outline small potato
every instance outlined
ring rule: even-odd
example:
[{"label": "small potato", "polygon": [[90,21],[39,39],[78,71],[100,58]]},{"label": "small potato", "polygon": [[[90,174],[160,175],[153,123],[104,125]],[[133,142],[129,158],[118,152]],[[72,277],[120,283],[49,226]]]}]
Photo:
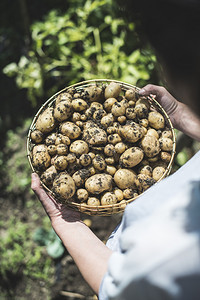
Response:
[{"label": "small potato", "polygon": [[110,192],[106,192],[101,198],[101,205],[109,205],[117,203],[117,199],[114,193]]},{"label": "small potato", "polygon": [[104,159],[101,155],[97,154],[92,161],[92,163],[95,169],[99,171],[101,171],[105,170],[106,166],[106,163]]},{"label": "small potato", "polygon": [[78,112],[74,112],[72,115],[72,119],[71,119],[75,124],[78,120],[79,122],[81,118],[81,114]]},{"label": "small potato", "polygon": [[105,92],[105,97],[106,99],[111,98],[117,98],[119,95],[121,91],[121,87],[120,84],[113,82],[112,82],[106,87]]},{"label": "small potato", "polygon": [[72,113],[72,111],[71,106],[72,108],[71,100],[64,100],[66,101],[62,101],[57,104],[54,109],[54,115],[55,119],[59,121],[60,122],[61,122],[68,119],[71,115]]},{"label": "small potato", "polygon": [[86,189],[81,188],[77,190],[76,194],[79,201],[82,202],[87,201],[88,197],[88,193]]},{"label": "small potato", "polygon": [[136,98],[136,93],[134,89],[128,89],[125,93],[125,98],[129,100],[134,100],[135,102]]},{"label": "small potato", "polygon": [[114,165],[115,163],[115,158],[113,157],[106,157],[105,160],[106,164],[109,165]]},{"label": "small potato", "polygon": [[86,101],[82,99],[79,98],[72,100],[72,104],[71,102],[73,110],[77,112],[81,112],[87,109],[87,105],[88,106]]},{"label": "small potato", "polygon": [[115,146],[112,144],[107,144],[104,149],[104,154],[107,156],[114,156],[115,152]]},{"label": "small potato", "polygon": [[114,126],[109,126],[106,131],[107,131],[107,133],[108,135],[113,134],[118,132],[118,128]]},{"label": "small potato", "polygon": [[91,109],[94,110],[93,113],[95,110],[102,109],[104,108],[102,104],[98,102],[92,102],[90,106]]},{"label": "small potato", "polygon": [[57,146],[55,145],[51,145],[47,146],[48,153],[52,156],[56,155],[57,153]]},{"label": "small potato", "polygon": [[55,144],[56,138],[57,138],[57,134],[56,133],[52,133],[46,137],[45,142],[47,146]]},{"label": "small potato", "polygon": [[150,177],[152,177],[152,169],[150,165],[144,165],[146,166],[142,166],[139,170],[139,172],[140,174],[144,174]]},{"label": "small potato", "polygon": [[92,206],[99,206],[100,204],[99,198],[98,200],[96,197],[89,197],[87,203],[87,205]]},{"label": "small potato", "polygon": [[85,183],[85,187],[89,193],[95,194],[99,194],[105,191],[110,191],[108,190],[112,189],[112,176],[108,174],[102,173],[100,174],[96,174],[88,178]]},{"label": "small potato", "polygon": [[101,123],[105,128],[109,128],[108,127],[113,125],[114,119],[113,115],[110,113],[102,117],[101,122]]},{"label": "small potato", "polygon": [[75,139],[79,137],[81,133],[81,129],[76,125],[74,123],[67,121],[69,122],[65,122],[60,125],[60,130],[62,134],[67,136],[71,139]]},{"label": "small potato", "polygon": [[56,177],[53,183],[53,187],[52,189],[58,199],[61,198],[65,200],[70,200],[70,198],[72,198],[75,193],[76,189],[75,183],[71,176],[65,172],[60,172]]},{"label": "small potato", "polygon": [[72,175],[72,177],[77,187],[83,186],[83,185],[88,177],[90,176],[90,171],[89,173],[88,169],[81,169],[77,171]]},{"label": "small potato", "polygon": [[125,114],[127,118],[128,119],[132,119],[133,121],[136,117],[136,115],[135,108],[133,107],[129,107],[125,109],[127,110],[126,111]]},{"label": "small potato", "polygon": [[48,168],[50,166],[51,162],[51,158],[48,152],[47,146],[43,144],[39,144],[39,145],[34,146],[32,152],[32,163],[34,167],[38,170],[44,170]]},{"label": "small potato", "polygon": [[127,169],[118,169],[114,176],[114,181],[119,188],[123,190],[124,189],[134,186],[136,175],[136,174],[133,170]]},{"label": "small potato", "polygon": [[172,137],[172,131],[170,130],[164,130],[162,133],[162,137],[164,138],[168,138],[172,139],[173,135]]},{"label": "small potato", "polygon": [[74,153],[68,153],[66,157],[67,158],[67,162],[70,164],[74,163],[75,161],[76,163],[77,157],[76,159],[76,154]]},{"label": "small potato", "polygon": [[116,173],[117,169],[113,166],[111,165],[107,165],[106,168],[106,172],[112,176]]},{"label": "small potato", "polygon": [[141,126],[135,122],[131,122],[131,123],[120,127],[119,130],[119,135],[127,141],[130,142],[134,143],[136,142],[144,136],[145,132],[144,128],[145,127]]},{"label": "small potato", "polygon": [[116,101],[117,103],[117,99],[115,98],[109,98],[105,100],[104,104],[103,104],[106,111],[106,112],[110,113],[113,105]]},{"label": "small potato", "polygon": [[31,139],[34,143],[38,143],[37,144],[42,142],[43,138],[43,133],[42,132],[38,130],[35,130],[31,132]]},{"label": "small potato", "polygon": [[61,136],[61,143],[65,144],[65,145],[69,146],[71,142],[69,138],[69,137],[63,135],[59,135]]},{"label": "small potato", "polygon": [[54,110],[53,108],[48,107],[39,115],[35,125],[36,130],[38,130],[42,132],[43,133],[48,133],[52,131],[55,128],[56,124],[53,114]]},{"label": "small potato", "polygon": [[70,146],[70,152],[75,153],[77,155],[87,154],[89,152],[89,148],[87,143],[85,141],[81,140],[77,140],[73,142],[72,142]]},{"label": "small potato", "polygon": [[70,100],[72,99],[72,95],[69,93],[66,92],[59,94],[56,99],[55,104],[56,102],[56,106],[59,102],[63,101]]},{"label": "small potato", "polygon": [[148,127],[148,120],[146,119],[140,119],[139,122],[140,125],[146,128]]},{"label": "small potato", "polygon": [[117,121],[121,124],[125,124],[126,120],[126,117],[124,116],[119,116],[117,119]]},{"label": "small potato", "polygon": [[101,145],[105,145],[107,141],[107,135],[105,131],[93,122],[87,122],[86,126],[84,127],[83,134],[83,140],[87,142],[89,145],[96,146]]},{"label": "small potato", "polygon": [[82,154],[79,159],[80,164],[83,166],[87,166],[91,164],[92,160],[90,155],[88,154]]},{"label": "small potato", "polygon": [[66,156],[62,155],[60,156],[56,156],[54,159],[54,165],[57,170],[61,171],[66,170],[66,169],[68,165],[67,159]]},{"label": "small potato", "polygon": [[150,157],[154,157],[155,156],[161,151],[160,146],[159,140],[155,138],[156,137],[150,135],[146,135],[146,137],[145,135],[141,142],[142,149],[143,149],[146,155],[146,156]]},{"label": "small potato", "polygon": [[122,140],[121,136],[117,133],[112,134],[108,135],[108,139],[107,137],[109,143],[113,144],[114,145],[122,141]]},{"label": "small potato", "polygon": [[97,122],[101,121],[101,120],[105,115],[106,117],[106,111],[103,109],[97,109],[93,114],[93,120],[94,118],[95,122]]},{"label": "small potato", "polygon": [[136,103],[134,111],[136,114],[138,118],[146,118],[148,115],[148,111],[149,111],[148,107],[144,104],[142,103],[138,104]]},{"label": "small potato", "polygon": [[60,155],[66,155],[68,153],[68,149],[67,145],[63,144],[59,144],[58,146],[57,144],[57,154]]},{"label": "small potato", "polygon": [[151,112],[150,112],[148,117],[149,125],[155,129],[163,129],[165,126],[165,122],[164,118],[159,112],[153,111]]},{"label": "small potato", "polygon": [[126,107],[122,104],[124,103],[119,102],[115,102],[112,107],[111,112],[115,117],[124,116],[126,109]]},{"label": "small potato", "polygon": [[149,128],[146,134],[146,135],[150,135],[154,136],[158,139],[159,139],[159,135],[157,131],[155,129],[151,128]]},{"label": "small potato", "polygon": [[154,180],[158,181],[164,174],[166,170],[164,167],[160,166],[156,167],[153,169],[153,171],[152,176]]},{"label": "small potato", "polygon": [[57,174],[57,170],[56,170],[55,166],[51,165],[53,166],[51,166],[42,173],[41,178],[42,181],[46,186],[50,187],[53,183],[53,179],[54,180]]},{"label": "small potato", "polygon": [[162,151],[160,154],[161,160],[167,163],[169,163],[171,159],[171,157],[172,157],[170,153]]},{"label": "small potato", "polygon": [[128,149],[120,156],[120,164],[125,167],[131,168],[139,164],[142,160],[144,156],[144,153],[141,148],[137,147],[132,147]]},{"label": "small potato", "polygon": [[148,176],[144,174],[141,174],[137,175],[137,176],[135,180],[135,184],[137,188],[140,193],[146,190],[150,187],[156,182],[153,178]]},{"label": "small potato", "polygon": [[161,149],[163,150],[161,151],[172,151],[173,147],[173,141],[169,138],[165,138],[163,137],[159,139]]},{"label": "small potato", "polygon": [[126,188],[128,189],[123,190],[123,195],[124,199],[128,199],[126,200],[133,198],[135,198],[137,195],[138,197],[138,195],[135,189],[131,188]]},{"label": "small potato", "polygon": [[115,149],[116,153],[121,154],[127,149],[127,146],[122,142],[118,142],[120,143],[115,144]]},{"label": "small potato", "polygon": [[92,86],[85,88],[84,93],[84,99],[89,101],[90,102],[97,102],[95,101],[100,102],[102,99],[103,101],[102,89],[99,87],[95,86]]},{"label": "small potato", "polygon": [[122,201],[124,199],[123,192],[121,189],[115,188],[114,191],[115,196],[117,200],[117,202]]}]

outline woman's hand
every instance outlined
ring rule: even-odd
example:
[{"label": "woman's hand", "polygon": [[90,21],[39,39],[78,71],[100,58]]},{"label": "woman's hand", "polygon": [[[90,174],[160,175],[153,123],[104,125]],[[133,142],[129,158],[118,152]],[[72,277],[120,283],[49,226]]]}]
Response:
[{"label": "woman's hand", "polygon": [[198,117],[189,107],[175,99],[164,87],[148,84],[139,91],[139,95],[144,96],[152,95],[156,97],[156,99],[162,106],[165,110],[169,117],[174,127],[179,130],[193,138],[199,141],[200,141],[200,120]]}]

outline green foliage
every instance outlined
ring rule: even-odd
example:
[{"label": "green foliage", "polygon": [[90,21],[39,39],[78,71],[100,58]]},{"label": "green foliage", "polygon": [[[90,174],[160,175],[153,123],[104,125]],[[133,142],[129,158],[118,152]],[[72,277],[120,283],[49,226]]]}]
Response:
[{"label": "green foliage", "polygon": [[44,247],[34,244],[28,224],[22,222],[18,220],[14,217],[12,217],[6,222],[0,224],[1,228],[0,245],[0,276],[6,280],[10,273],[17,275],[22,274],[28,276],[32,278],[39,278],[45,280],[49,279],[49,276],[52,272],[52,262],[50,258],[44,253]]},{"label": "green foliage", "polygon": [[[26,120],[21,128],[20,126],[14,130],[10,130],[7,132],[4,155],[0,155],[0,167],[3,173],[5,174],[4,181],[6,181],[6,191],[10,193],[11,192],[15,194],[15,195],[24,193],[30,185],[30,175],[31,171],[28,163],[26,151],[26,141],[27,131],[30,125],[30,120]],[[2,159],[5,162],[1,164]]]},{"label": "green foliage", "polygon": [[4,73],[10,76],[15,76],[18,87],[27,89],[29,99],[35,104],[38,97],[50,96],[62,87],[84,80],[99,78],[117,79],[137,85],[140,80],[141,85],[149,81],[154,66],[155,58],[149,50],[141,50],[134,29],[134,23],[127,24],[121,17],[117,16],[111,0],[77,0],[69,2],[69,9],[63,14],[56,10],[50,11],[43,21],[33,23],[31,28],[32,38],[32,45],[27,55],[21,57],[18,63],[13,62],[4,68]]}]

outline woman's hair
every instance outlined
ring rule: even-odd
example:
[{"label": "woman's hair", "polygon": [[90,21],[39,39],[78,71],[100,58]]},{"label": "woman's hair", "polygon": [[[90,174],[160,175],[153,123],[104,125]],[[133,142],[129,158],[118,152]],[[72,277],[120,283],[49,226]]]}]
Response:
[{"label": "woman's hair", "polygon": [[136,0],[124,0],[118,2],[119,7],[127,19],[134,21],[138,24],[138,30],[141,36],[145,35],[164,65],[167,66],[169,73],[173,75],[173,77],[188,78],[188,80],[192,76],[199,76],[200,72],[200,0]]}]

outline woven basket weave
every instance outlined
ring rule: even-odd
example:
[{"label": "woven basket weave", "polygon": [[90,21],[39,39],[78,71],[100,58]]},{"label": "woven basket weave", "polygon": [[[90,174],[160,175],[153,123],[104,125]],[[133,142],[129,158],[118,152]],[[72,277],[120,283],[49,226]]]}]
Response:
[{"label": "woven basket weave", "polygon": [[[51,107],[54,103],[55,100],[58,95],[72,88],[79,92],[83,91],[86,87],[93,85],[101,86],[103,85],[107,85],[111,82],[115,82],[120,84],[122,92],[124,92],[129,89],[134,89],[137,93],[139,90],[139,88],[130,84],[125,83],[120,81],[103,79],[98,79],[94,80],[84,81],[67,87],[57,93],[50,98],[43,104],[34,117],[28,132],[27,141],[27,155],[31,168],[33,172],[38,172],[34,168],[32,164],[31,157],[31,152],[33,145],[31,138],[31,133],[35,128],[35,124],[39,115],[48,107]],[[71,208],[90,215],[108,216],[117,213],[123,212],[127,204],[135,200],[139,196],[127,200],[123,200],[120,202],[115,204],[109,205],[102,205],[96,206],[88,205],[84,203],[70,202],[66,202],[66,205]],[[153,96],[148,96],[147,98],[152,108],[153,109],[161,113],[165,119],[167,125],[172,132],[173,148],[171,152],[171,159],[168,165],[164,174],[158,181],[160,181],[164,178],[169,175],[171,170],[174,158],[176,145],[175,132],[169,117],[165,111],[159,103],[155,100]],[[48,193],[50,193],[55,199],[55,196],[51,190],[42,182],[41,183]]]}]

